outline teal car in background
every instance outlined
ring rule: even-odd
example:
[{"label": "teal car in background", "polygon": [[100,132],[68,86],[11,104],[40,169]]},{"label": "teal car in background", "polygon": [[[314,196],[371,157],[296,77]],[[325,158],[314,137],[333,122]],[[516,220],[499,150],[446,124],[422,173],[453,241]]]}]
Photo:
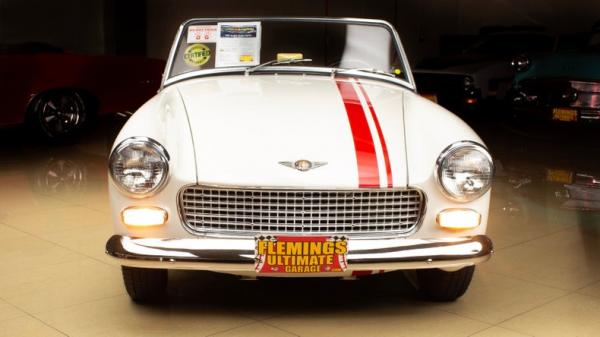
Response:
[{"label": "teal car in background", "polygon": [[589,35],[586,45],[578,50],[533,56],[522,55],[514,58],[511,64],[517,72],[508,98],[515,118],[522,120],[546,120],[559,122],[592,123],[600,123],[600,28]]}]

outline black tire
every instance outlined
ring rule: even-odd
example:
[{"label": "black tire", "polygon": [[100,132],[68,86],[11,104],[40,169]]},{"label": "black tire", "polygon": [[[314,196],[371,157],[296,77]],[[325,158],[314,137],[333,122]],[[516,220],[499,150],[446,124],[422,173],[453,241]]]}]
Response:
[{"label": "black tire", "polygon": [[54,90],[40,94],[31,102],[28,113],[28,120],[29,124],[37,133],[41,137],[51,142],[59,143],[72,141],[78,138],[91,119],[92,111],[90,107],[86,102],[81,94],[70,90]]},{"label": "black tire", "polygon": [[160,298],[164,293],[166,289],[168,281],[168,271],[164,269],[152,269],[138,268],[122,266],[122,274],[126,290],[131,299],[136,302],[148,302]]},{"label": "black tire", "polygon": [[417,270],[417,282],[419,287],[419,291],[425,296],[433,300],[447,302],[456,300],[464,294],[470,285],[475,268],[474,266],[469,266],[454,272],[448,272],[438,269],[423,269]]}]

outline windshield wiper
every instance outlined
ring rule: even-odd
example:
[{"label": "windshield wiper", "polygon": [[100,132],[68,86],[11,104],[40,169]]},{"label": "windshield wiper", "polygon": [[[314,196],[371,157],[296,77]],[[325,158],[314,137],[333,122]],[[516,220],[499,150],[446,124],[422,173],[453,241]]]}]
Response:
[{"label": "windshield wiper", "polygon": [[338,74],[341,74],[349,72],[364,72],[381,75],[389,76],[395,78],[397,77],[395,75],[378,69],[372,68],[350,68],[346,69],[334,68],[331,73],[332,77],[334,77]]},{"label": "windshield wiper", "polygon": [[312,59],[306,58],[302,58],[304,59],[291,59],[279,61],[275,59],[276,60],[271,60],[255,66],[247,68],[246,69],[244,73],[246,76],[253,72],[266,66],[275,65],[293,64],[297,63],[306,62],[312,62]]}]

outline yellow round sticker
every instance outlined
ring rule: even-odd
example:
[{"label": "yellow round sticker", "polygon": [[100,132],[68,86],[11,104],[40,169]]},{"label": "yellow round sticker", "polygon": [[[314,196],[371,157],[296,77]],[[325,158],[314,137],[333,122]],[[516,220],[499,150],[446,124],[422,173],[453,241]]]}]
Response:
[{"label": "yellow round sticker", "polygon": [[209,48],[203,44],[194,44],[188,47],[187,47],[183,56],[185,63],[191,66],[199,67],[205,64],[210,59],[211,53]]}]

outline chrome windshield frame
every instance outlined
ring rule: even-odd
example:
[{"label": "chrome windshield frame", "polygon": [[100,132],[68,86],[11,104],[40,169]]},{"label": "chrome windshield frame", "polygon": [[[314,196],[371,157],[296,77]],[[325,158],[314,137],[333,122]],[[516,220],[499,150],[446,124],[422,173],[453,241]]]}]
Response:
[{"label": "chrome windshield frame", "polygon": [[381,80],[401,85],[411,90],[415,91],[416,87],[411,69],[398,33],[390,23],[383,20],[369,19],[347,18],[307,17],[246,17],[244,18],[201,18],[191,19],[186,21],[180,25],[171,48],[162,79],[160,89],[161,90],[170,85],[180,81],[198,77],[243,73],[247,67],[242,67],[220,68],[193,71],[171,77],[169,77],[177,48],[183,35],[184,28],[191,23],[253,21],[272,21],[328,23],[347,23],[357,25],[363,25],[380,26],[388,30],[392,35],[396,46],[397,52],[404,67],[407,80],[384,75],[345,69],[322,67],[282,66],[270,66],[256,71],[256,74],[268,72],[297,73],[309,73],[325,75],[330,75],[336,70],[342,70],[338,75],[345,76],[357,76]]}]

